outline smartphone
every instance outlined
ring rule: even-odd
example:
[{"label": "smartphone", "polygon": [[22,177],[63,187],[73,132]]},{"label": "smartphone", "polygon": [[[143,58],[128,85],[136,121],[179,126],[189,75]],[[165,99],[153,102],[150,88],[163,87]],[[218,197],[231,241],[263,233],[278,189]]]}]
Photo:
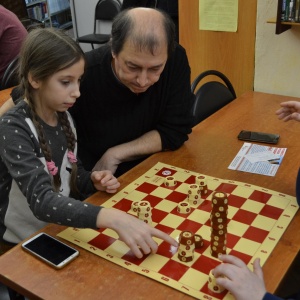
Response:
[{"label": "smartphone", "polygon": [[256,132],[243,130],[239,133],[238,138],[238,139],[246,141],[260,142],[263,143],[277,144],[279,139],[280,135],[276,134],[266,133],[260,132]]},{"label": "smartphone", "polygon": [[73,260],[79,255],[79,251],[75,249],[45,233],[39,233],[33,237],[22,244],[22,248],[26,251],[45,262],[55,268],[60,269]]}]

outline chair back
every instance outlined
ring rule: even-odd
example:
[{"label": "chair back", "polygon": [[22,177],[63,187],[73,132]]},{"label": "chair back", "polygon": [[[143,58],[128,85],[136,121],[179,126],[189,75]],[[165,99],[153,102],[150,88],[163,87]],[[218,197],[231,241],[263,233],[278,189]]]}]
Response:
[{"label": "chair back", "polygon": [[[224,106],[236,98],[236,94],[234,89],[231,83],[227,77],[222,73],[218,71],[214,70],[208,70],[198,75],[192,83],[190,88],[195,95],[195,101],[193,107],[192,106],[193,124],[194,126],[211,115]],[[221,79],[225,84],[218,81],[209,81],[200,86],[198,89],[196,89],[200,81],[205,77],[210,75],[214,75]]]},{"label": "chair back", "polygon": [[17,74],[19,63],[19,55],[12,60],[5,71],[1,81],[0,88],[0,90],[3,90],[12,87],[16,86],[19,83]]},{"label": "chair back", "polygon": [[96,33],[96,25],[97,21],[112,21],[116,15],[120,12],[122,4],[119,0],[99,0],[97,4],[95,9],[94,28],[94,33]]}]

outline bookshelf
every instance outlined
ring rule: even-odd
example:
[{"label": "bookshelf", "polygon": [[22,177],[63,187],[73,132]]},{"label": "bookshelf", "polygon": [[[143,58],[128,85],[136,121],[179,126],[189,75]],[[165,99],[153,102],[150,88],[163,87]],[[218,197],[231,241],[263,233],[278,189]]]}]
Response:
[{"label": "bookshelf", "polygon": [[[282,13],[283,1],[285,0],[278,0],[277,12],[277,16],[268,20],[267,19],[267,23],[276,24],[276,28],[275,32],[276,34],[280,34],[291,28],[293,27],[291,26],[300,26],[300,22],[290,21],[282,21]],[[297,0],[295,0],[295,3],[296,3]],[[287,1],[290,2],[290,0]],[[295,5],[297,4],[293,4]],[[298,1],[300,2],[299,0]]]},{"label": "bookshelf", "polygon": [[72,27],[72,20],[70,8],[69,0],[26,0],[27,13],[29,18],[38,22],[41,22],[45,24],[45,26],[55,27],[63,29],[68,29]]}]

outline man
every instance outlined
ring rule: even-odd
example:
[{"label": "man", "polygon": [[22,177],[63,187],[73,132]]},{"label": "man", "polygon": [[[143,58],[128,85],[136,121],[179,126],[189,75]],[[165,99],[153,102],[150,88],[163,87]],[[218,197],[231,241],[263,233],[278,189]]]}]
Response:
[{"label": "man", "polygon": [[119,176],[150,155],[159,151],[176,150],[188,139],[188,135],[191,131],[192,118],[191,109],[194,99],[190,86],[190,69],[185,51],[174,39],[174,24],[167,14],[154,9],[140,7],[122,11],[113,22],[111,43],[86,53],[87,64],[86,71],[81,84],[81,95],[74,106],[70,108],[70,112],[75,120],[78,134],[78,154],[86,170],[111,170],[115,176]]},{"label": "man", "polygon": [[12,60],[18,55],[23,41],[27,35],[27,31],[23,25],[14,13],[4,7],[4,6],[0,5],[0,84],[6,69]]},{"label": "man", "polygon": [[185,51],[182,47],[174,42],[174,25],[167,14],[148,8],[135,8],[122,11],[113,21],[111,43],[87,53],[87,68],[81,86],[81,96],[70,110],[75,120],[77,127],[79,146],[79,156],[87,169],[108,169],[119,176],[146,157],[156,152],[177,149],[188,139],[188,135],[191,131],[191,107],[194,97],[190,89],[190,69]]}]

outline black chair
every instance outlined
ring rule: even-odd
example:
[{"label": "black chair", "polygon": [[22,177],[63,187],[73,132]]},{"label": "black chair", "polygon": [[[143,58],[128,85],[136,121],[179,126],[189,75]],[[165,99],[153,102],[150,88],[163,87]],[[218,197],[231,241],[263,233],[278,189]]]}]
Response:
[{"label": "black chair", "polygon": [[[236,98],[236,94],[234,89],[231,83],[227,77],[222,73],[218,71],[214,70],[209,70],[202,73],[195,78],[191,85],[191,89],[195,96],[195,100],[194,104],[192,108],[192,113],[194,121],[193,126],[194,126],[230,102]],[[197,89],[196,88],[200,81],[205,77],[210,75],[214,75],[221,79],[225,84],[225,86],[222,82],[216,81],[211,81],[207,82],[202,85]]]},{"label": "black chair", "polygon": [[[122,3],[118,0],[99,0],[95,8],[94,25],[94,30],[92,34],[85,35],[77,38],[77,42],[80,43],[87,43],[91,44],[93,49],[94,49],[94,44],[103,44],[107,43],[110,39],[110,34],[98,33],[97,32],[97,25],[103,21],[112,21],[116,15],[120,12]],[[100,30],[100,24],[98,29]]]},{"label": "black chair", "polygon": [[19,57],[17,56],[12,60],[6,69],[2,78],[0,85],[0,90],[2,90],[18,85],[18,78],[17,74],[19,61]]}]

